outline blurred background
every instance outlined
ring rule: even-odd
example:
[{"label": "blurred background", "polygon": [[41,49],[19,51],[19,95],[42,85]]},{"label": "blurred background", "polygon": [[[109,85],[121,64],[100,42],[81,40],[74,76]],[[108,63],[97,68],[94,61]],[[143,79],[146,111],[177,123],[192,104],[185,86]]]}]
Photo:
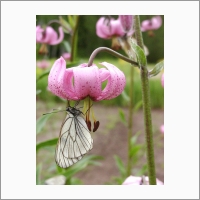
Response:
[{"label": "blurred background", "polygon": [[[36,26],[46,27],[49,24],[58,34],[58,29],[61,24],[70,27],[64,31],[64,39],[58,45],[46,45],[45,53],[41,51],[45,47],[40,43],[36,43],[36,116],[37,124],[36,147],[37,153],[36,162],[37,166],[36,177],[36,184],[49,184],[47,180],[58,175],[63,175],[65,184],[85,184],[87,185],[122,184],[127,177],[126,171],[129,152],[128,147],[128,125],[130,98],[130,71],[131,65],[128,63],[105,52],[99,53],[93,61],[97,66],[104,61],[111,63],[123,71],[126,77],[126,85],[123,93],[114,99],[98,102],[94,102],[93,107],[96,117],[100,122],[100,127],[95,133],[91,133],[94,140],[94,144],[93,148],[84,158],[74,165],[66,169],[62,169],[57,166],[54,160],[55,149],[61,125],[67,113],[59,113],[50,115],[44,119],[42,115],[55,109],[66,109],[67,102],[54,95],[47,89],[48,83],[47,81],[49,72],[55,60],[59,58],[65,53],[73,54],[73,58],[66,58],[67,67],[77,66],[82,63],[87,63],[92,52],[99,47],[107,47],[112,48],[112,39],[104,39],[97,36],[96,31],[96,24],[101,16],[93,15],[68,16],[44,15],[38,15],[36,18]],[[138,68],[134,68],[133,97],[133,104],[134,110],[133,114],[132,141],[132,161],[131,175],[136,176],[147,175],[145,148],[144,124],[142,106],[142,98],[140,76],[140,72]],[[161,127],[164,123],[164,89],[162,85],[161,80],[164,70],[161,73],[150,79],[150,90],[155,151],[156,170],[157,178],[164,183],[164,132],[161,131]],[[142,32],[144,43],[148,50],[149,54],[147,55],[148,67],[149,70],[153,68],[155,64],[164,59],[164,16],[161,16],[162,20],[162,25],[156,30],[151,30]],[[139,21],[149,20],[154,16],[142,15]],[[119,48],[115,51],[127,56],[122,48]],[[110,16],[116,19],[119,16]]]}]

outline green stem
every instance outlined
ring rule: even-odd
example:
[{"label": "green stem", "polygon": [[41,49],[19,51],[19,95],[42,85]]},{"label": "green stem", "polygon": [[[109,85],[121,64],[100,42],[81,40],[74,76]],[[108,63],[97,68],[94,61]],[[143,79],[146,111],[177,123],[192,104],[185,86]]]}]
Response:
[{"label": "green stem", "polygon": [[[148,168],[149,184],[152,185],[156,185],[156,175],[155,170],[154,151],[154,144],[153,139],[152,122],[151,114],[150,95],[150,90],[149,86],[148,73],[147,66],[140,66],[140,70],[142,89],[143,109],[144,115],[145,133],[146,137],[146,141],[147,161]],[[135,35],[137,42],[138,45],[143,49],[144,49],[144,47],[142,35],[140,28],[140,20],[139,15],[135,15],[134,22],[135,31]]]},{"label": "green stem", "polygon": [[89,68],[92,64],[94,59],[99,52],[104,51],[110,53],[110,54],[122,59],[123,60],[132,64],[133,65],[138,66],[138,64],[139,63],[135,62],[127,57],[126,57],[121,54],[120,54],[113,50],[109,48],[105,47],[100,47],[96,49],[95,49],[91,55],[88,62],[88,66]]},{"label": "green stem", "polygon": [[132,157],[130,153],[131,151],[131,141],[132,135],[133,119],[133,96],[134,84],[133,86],[134,82],[133,80],[134,74],[134,69],[131,65],[130,77],[131,75],[130,82],[130,91],[129,96],[130,96],[129,113],[128,130],[128,155],[127,172],[127,177],[131,175],[132,161]]},{"label": "green stem", "polygon": [[76,16],[76,22],[73,32],[71,42],[71,56],[70,61],[73,62],[75,57],[76,48],[77,38],[78,28],[79,16]]}]

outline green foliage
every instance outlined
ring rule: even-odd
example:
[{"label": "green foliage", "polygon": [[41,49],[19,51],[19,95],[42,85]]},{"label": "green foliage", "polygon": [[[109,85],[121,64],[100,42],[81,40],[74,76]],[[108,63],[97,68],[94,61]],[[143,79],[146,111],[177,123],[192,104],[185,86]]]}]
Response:
[{"label": "green foliage", "polygon": [[[138,131],[131,139],[131,147],[129,152],[128,153],[130,157],[131,155],[132,161],[132,174],[134,174],[134,176],[139,176],[144,175],[147,171],[147,166],[146,164],[141,168],[140,169],[136,168],[136,165],[139,160],[144,156],[144,145],[140,144],[138,144],[138,138],[141,133],[141,131]],[[119,171],[119,176],[113,177],[112,177],[111,181],[106,183],[107,184],[117,184],[121,185],[127,177],[127,169],[126,165],[119,156],[115,155],[114,156],[115,162],[117,167]],[[122,120],[124,120],[124,116],[121,111],[120,114],[121,112],[120,116],[122,116]]]},{"label": "green foliage", "polygon": [[137,59],[137,60],[139,64],[139,66],[146,66],[147,63],[145,54],[143,49],[139,46],[132,40],[131,41],[131,47],[134,52],[135,52]]},{"label": "green foliage", "polygon": [[149,78],[153,77],[154,76],[155,76],[161,72],[164,66],[164,60],[156,64],[154,68],[150,71],[149,72]]},{"label": "green foliage", "polygon": [[54,138],[54,139],[44,141],[44,142],[37,143],[36,146],[36,151],[38,151],[40,149],[48,146],[52,146],[57,144],[58,138]]},{"label": "green foliage", "polygon": [[39,118],[36,122],[36,132],[37,134],[40,133],[40,132],[45,125],[47,121],[51,116],[53,114],[47,114],[49,115],[44,115]]}]

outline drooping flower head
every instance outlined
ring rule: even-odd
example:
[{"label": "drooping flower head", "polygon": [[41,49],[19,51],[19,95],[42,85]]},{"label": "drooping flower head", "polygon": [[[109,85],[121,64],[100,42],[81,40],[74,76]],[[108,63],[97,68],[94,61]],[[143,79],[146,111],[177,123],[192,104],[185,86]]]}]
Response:
[{"label": "drooping flower head", "polygon": [[39,24],[37,27],[36,25],[36,42],[39,43],[52,45],[56,45],[60,43],[63,39],[64,37],[64,33],[62,27],[59,27],[59,32],[60,36],[58,38],[58,34],[52,27],[48,26],[47,25],[46,29],[42,29]]},{"label": "drooping flower head", "polygon": [[108,18],[102,17],[97,21],[96,26],[96,33],[98,37],[105,39],[109,39],[113,37],[120,37],[124,35],[124,32],[120,21],[119,18],[116,20],[113,18]]},{"label": "drooping flower head", "polygon": [[123,29],[125,33],[129,32],[133,27],[133,15],[119,15],[119,19],[121,23]]},{"label": "drooping flower head", "polygon": [[[126,83],[124,74],[118,68],[111,64],[106,62],[102,62],[101,65],[107,68],[98,68],[94,63],[89,68],[87,63],[84,63],[76,67],[68,68],[66,70],[66,61],[62,58],[57,59],[51,69],[48,79],[48,88],[52,93],[61,98],[69,100],[77,100],[75,101],[86,99],[83,104],[85,104],[84,109],[86,111],[91,108],[91,101],[98,101],[106,99],[111,99],[116,97],[121,94],[124,89]],[[93,111],[91,110],[92,117],[94,121],[94,125],[93,132],[97,129],[99,125],[99,121],[96,121]],[[90,113],[91,112],[87,112],[86,118],[86,122],[88,126],[89,130],[91,130]],[[102,91],[102,82],[107,81],[106,87]]]},{"label": "drooping flower head", "polygon": [[[76,67],[66,69],[66,63],[62,56],[61,58],[57,59],[54,64],[50,72],[48,79],[48,86],[50,91],[61,98],[69,100],[81,100],[89,96],[93,101],[98,101],[106,99],[111,99],[116,97],[121,94],[125,86],[126,81],[123,72],[113,65],[109,63],[105,62],[99,63],[108,69],[102,68],[99,69],[94,63],[89,68],[86,62]],[[102,91],[102,82],[107,81],[106,87]]]},{"label": "drooping flower head", "polygon": [[162,19],[161,16],[156,16],[148,20],[144,20],[141,24],[141,31],[144,31],[155,30],[161,27],[162,23]]}]

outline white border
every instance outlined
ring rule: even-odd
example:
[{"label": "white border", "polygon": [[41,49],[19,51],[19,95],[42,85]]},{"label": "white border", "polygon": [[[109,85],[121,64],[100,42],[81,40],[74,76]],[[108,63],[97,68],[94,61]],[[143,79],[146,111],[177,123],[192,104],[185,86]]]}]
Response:
[{"label": "white border", "polygon": [[[92,2],[86,1],[47,1],[27,2],[1,1],[1,52],[2,114],[1,153],[2,168],[1,173],[2,179],[1,184],[2,194],[2,198],[18,198],[22,199],[37,198],[60,199],[78,198],[83,199],[108,198],[123,199],[130,198],[135,199],[148,198],[189,198],[198,198],[199,184],[199,117],[198,113],[199,109],[199,2],[189,1],[180,2],[176,1],[167,2],[165,1],[102,1]],[[36,14],[72,14],[97,15],[140,14],[153,15],[160,14],[165,15],[165,185],[161,187],[151,186],[147,187],[107,186],[35,186],[35,68],[35,26]]]}]

